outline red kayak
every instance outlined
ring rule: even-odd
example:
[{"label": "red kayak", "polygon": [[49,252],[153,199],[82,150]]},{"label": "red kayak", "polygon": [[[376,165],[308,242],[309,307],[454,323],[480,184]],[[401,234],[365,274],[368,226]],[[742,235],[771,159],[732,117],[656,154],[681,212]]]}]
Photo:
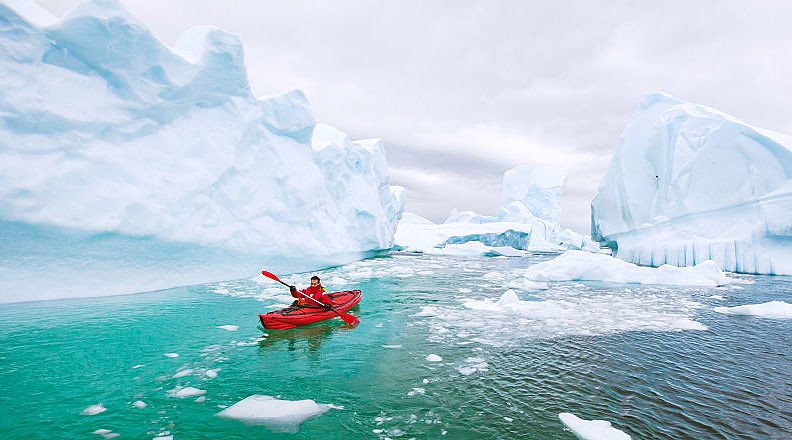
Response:
[{"label": "red kayak", "polygon": [[[316,306],[291,306],[286,308],[259,315],[262,325],[267,329],[276,329],[280,330],[298,327],[333,318],[338,316],[335,312]],[[343,313],[355,306],[361,301],[362,294],[360,290],[352,290],[348,291],[337,292],[326,294],[332,299],[332,306],[338,313]]]}]

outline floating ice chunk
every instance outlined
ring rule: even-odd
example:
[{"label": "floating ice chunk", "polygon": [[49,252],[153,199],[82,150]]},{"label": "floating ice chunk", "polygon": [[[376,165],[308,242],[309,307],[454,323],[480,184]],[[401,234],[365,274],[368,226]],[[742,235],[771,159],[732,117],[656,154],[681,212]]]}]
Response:
[{"label": "floating ice chunk", "polygon": [[92,433],[97,435],[101,435],[103,436],[112,432],[111,430],[107,429],[98,429],[92,432]]},{"label": "floating ice chunk", "polygon": [[216,378],[218,374],[219,369],[208,369],[204,374],[209,378]]},{"label": "floating ice chunk", "polygon": [[163,354],[165,357],[172,358],[178,358],[179,356],[179,354],[177,353],[165,353]]},{"label": "floating ice chunk", "polygon": [[174,439],[173,435],[161,435],[159,436],[155,437],[151,440],[174,440]]},{"label": "floating ice chunk", "polygon": [[138,364],[131,367],[133,369],[137,369],[142,367],[146,365],[144,364]]},{"label": "floating ice chunk", "polygon": [[222,325],[217,327],[217,328],[222,329],[228,331],[237,331],[239,328],[239,326],[235,325]]},{"label": "floating ice chunk", "polygon": [[197,403],[202,403],[206,401],[206,396],[201,396],[195,399],[196,404]]},{"label": "floating ice chunk", "polygon": [[380,347],[391,349],[398,349],[402,348],[402,345],[400,344],[396,345],[383,345]]},{"label": "floating ice chunk", "polygon": [[466,365],[460,366],[456,368],[459,373],[466,376],[470,375],[478,371],[488,371],[488,365],[486,361],[482,358],[474,357],[470,357],[464,360]]},{"label": "floating ice chunk", "polygon": [[610,421],[598,420],[583,420],[570,413],[560,413],[559,418],[564,425],[569,429],[581,440],[629,440],[632,438],[629,435],[611,426]]},{"label": "floating ice chunk", "polygon": [[138,400],[132,403],[133,406],[139,409],[142,409],[147,407],[148,406],[145,402]]},{"label": "floating ice chunk", "polygon": [[252,395],[217,413],[218,417],[239,420],[248,424],[263,425],[276,432],[297,432],[304,421],[321,415],[332,408],[326,404],[318,404],[312,400],[304,400],[294,401],[277,399],[271,396],[261,395]]},{"label": "floating ice chunk", "polygon": [[92,405],[82,410],[81,415],[93,416],[104,412],[108,410],[100,403],[98,404]]},{"label": "floating ice chunk", "polygon": [[714,287],[740,281],[727,277],[713,261],[704,261],[692,267],[679,267],[664,265],[658,268],[641,267],[604,254],[572,250],[552,259],[516,272],[531,280],[540,281],[559,281],[588,280],[618,283],[628,283]]},{"label": "floating ice chunk", "polygon": [[754,316],[768,318],[792,318],[792,304],[781,301],[771,301],[766,303],[756,304],[750,304],[732,307],[716,307],[714,310],[719,313],[731,315],[739,315]]},{"label": "floating ice chunk", "polygon": [[709,299],[722,300],[726,299],[721,295],[711,295],[707,297]]},{"label": "floating ice chunk", "polygon": [[206,393],[206,391],[192,387],[177,387],[168,391],[168,397],[177,398],[187,398],[202,395]]},{"label": "floating ice chunk", "polygon": [[438,355],[434,354],[430,354],[426,356],[426,360],[430,362],[438,362],[442,361],[442,357]]},{"label": "floating ice chunk", "polygon": [[182,370],[173,375],[172,378],[180,378],[191,374],[195,371],[192,369],[184,369],[186,370]]}]

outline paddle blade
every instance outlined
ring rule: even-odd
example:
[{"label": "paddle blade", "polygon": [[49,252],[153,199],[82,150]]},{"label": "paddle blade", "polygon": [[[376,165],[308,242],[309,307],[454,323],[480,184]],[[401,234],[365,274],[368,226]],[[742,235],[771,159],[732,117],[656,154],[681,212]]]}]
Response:
[{"label": "paddle blade", "polygon": [[261,274],[266,277],[278,282],[282,282],[276,275],[270,272],[266,271],[262,271]]},{"label": "paddle blade", "polygon": [[348,325],[353,327],[358,325],[359,324],[359,320],[355,317],[349,314],[339,314],[340,318]]}]

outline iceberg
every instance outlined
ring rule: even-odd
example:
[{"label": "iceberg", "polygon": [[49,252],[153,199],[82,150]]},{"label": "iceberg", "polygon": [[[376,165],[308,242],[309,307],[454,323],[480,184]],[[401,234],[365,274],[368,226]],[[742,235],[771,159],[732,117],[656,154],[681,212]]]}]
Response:
[{"label": "iceberg", "polygon": [[591,204],[592,238],[611,248],[618,258],[644,266],[691,266],[706,260],[714,260],[721,269],[734,272],[761,274],[792,274],[792,137],[752,126],[712,108],[685,102],[665,94],[655,93],[646,97],[630,120],[621,137],[618,148]]},{"label": "iceberg", "polygon": [[[472,211],[462,211],[452,210],[445,222],[438,225],[416,214],[405,213],[396,231],[395,241],[398,246],[407,251],[456,255],[515,256],[524,254],[504,249],[508,247],[518,250],[545,251],[556,251],[570,249],[583,249],[591,251],[600,251],[600,246],[588,238],[567,229],[562,229],[558,223],[559,214],[558,197],[561,193],[566,176],[566,170],[554,167],[521,165],[505,172],[502,183],[502,204],[495,216],[480,215]],[[481,243],[473,245],[468,243]]]},{"label": "iceberg", "polygon": [[277,399],[271,396],[261,395],[251,395],[218,413],[217,416],[222,418],[238,420],[251,425],[263,425],[275,432],[285,432],[296,433],[303,422],[321,415],[333,408],[339,408],[329,404],[319,404],[310,399],[294,401]]},{"label": "iceberg", "polygon": [[331,126],[316,123],[306,96],[299,89],[267,97],[254,97],[248,81],[240,38],[209,25],[189,29],[169,48],[115,0],[87,0],[58,19],[28,0],[0,3],[0,237],[0,302],[127,293],[252,276],[264,263],[276,270],[301,270],[357,259],[368,252],[390,248],[404,202],[404,188],[390,186],[384,144],[378,139],[355,141]]}]

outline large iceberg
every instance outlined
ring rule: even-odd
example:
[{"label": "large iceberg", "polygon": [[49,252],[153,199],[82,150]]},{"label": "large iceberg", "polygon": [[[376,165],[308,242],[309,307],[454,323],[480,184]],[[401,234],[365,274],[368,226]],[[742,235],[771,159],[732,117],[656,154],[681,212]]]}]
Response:
[{"label": "large iceberg", "polygon": [[769,274],[792,274],[792,138],[746,124],[729,115],[707,107],[685,102],[658,92],[647,96],[624,130],[617,150],[592,202],[592,237],[611,248],[619,258],[641,265],[658,266],[665,264],[691,266],[706,260],[714,260],[723,270],[746,273]]},{"label": "large iceberg", "polygon": [[190,28],[171,49],[114,0],[85,1],[58,20],[32,2],[16,0],[0,6],[0,301],[122,293],[247,276],[257,273],[262,264],[295,270],[355,258],[365,251],[390,248],[403,203],[403,189],[390,187],[384,148],[381,140],[354,141],[331,126],[316,124],[305,95],[298,90],[259,99],[251,93],[239,38],[210,25]]},{"label": "large iceberg", "polygon": [[[522,165],[504,172],[502,187],[502,205],[494,216],[480,215],[472,211],[460,211],[453,209],[443,224],[436,224],[415,214],[407,213],[399,224],[396,234],[396,244],[407,251],[417,251],[429,253],[445,253],[455,255],[475,253],[483,255],[505,255],[502,248],[509,247],[521,250],[542,251],[557,251],[569,249],[582,249],[599,252],[600,246],[588,238],[568,229],[561,228],[558,223],[559,216],[558,197],[561,193],[566,176],[566,170],[555,167]],[[461,245],[478,241],[487,247],[469,245],[462,251]]]}]

